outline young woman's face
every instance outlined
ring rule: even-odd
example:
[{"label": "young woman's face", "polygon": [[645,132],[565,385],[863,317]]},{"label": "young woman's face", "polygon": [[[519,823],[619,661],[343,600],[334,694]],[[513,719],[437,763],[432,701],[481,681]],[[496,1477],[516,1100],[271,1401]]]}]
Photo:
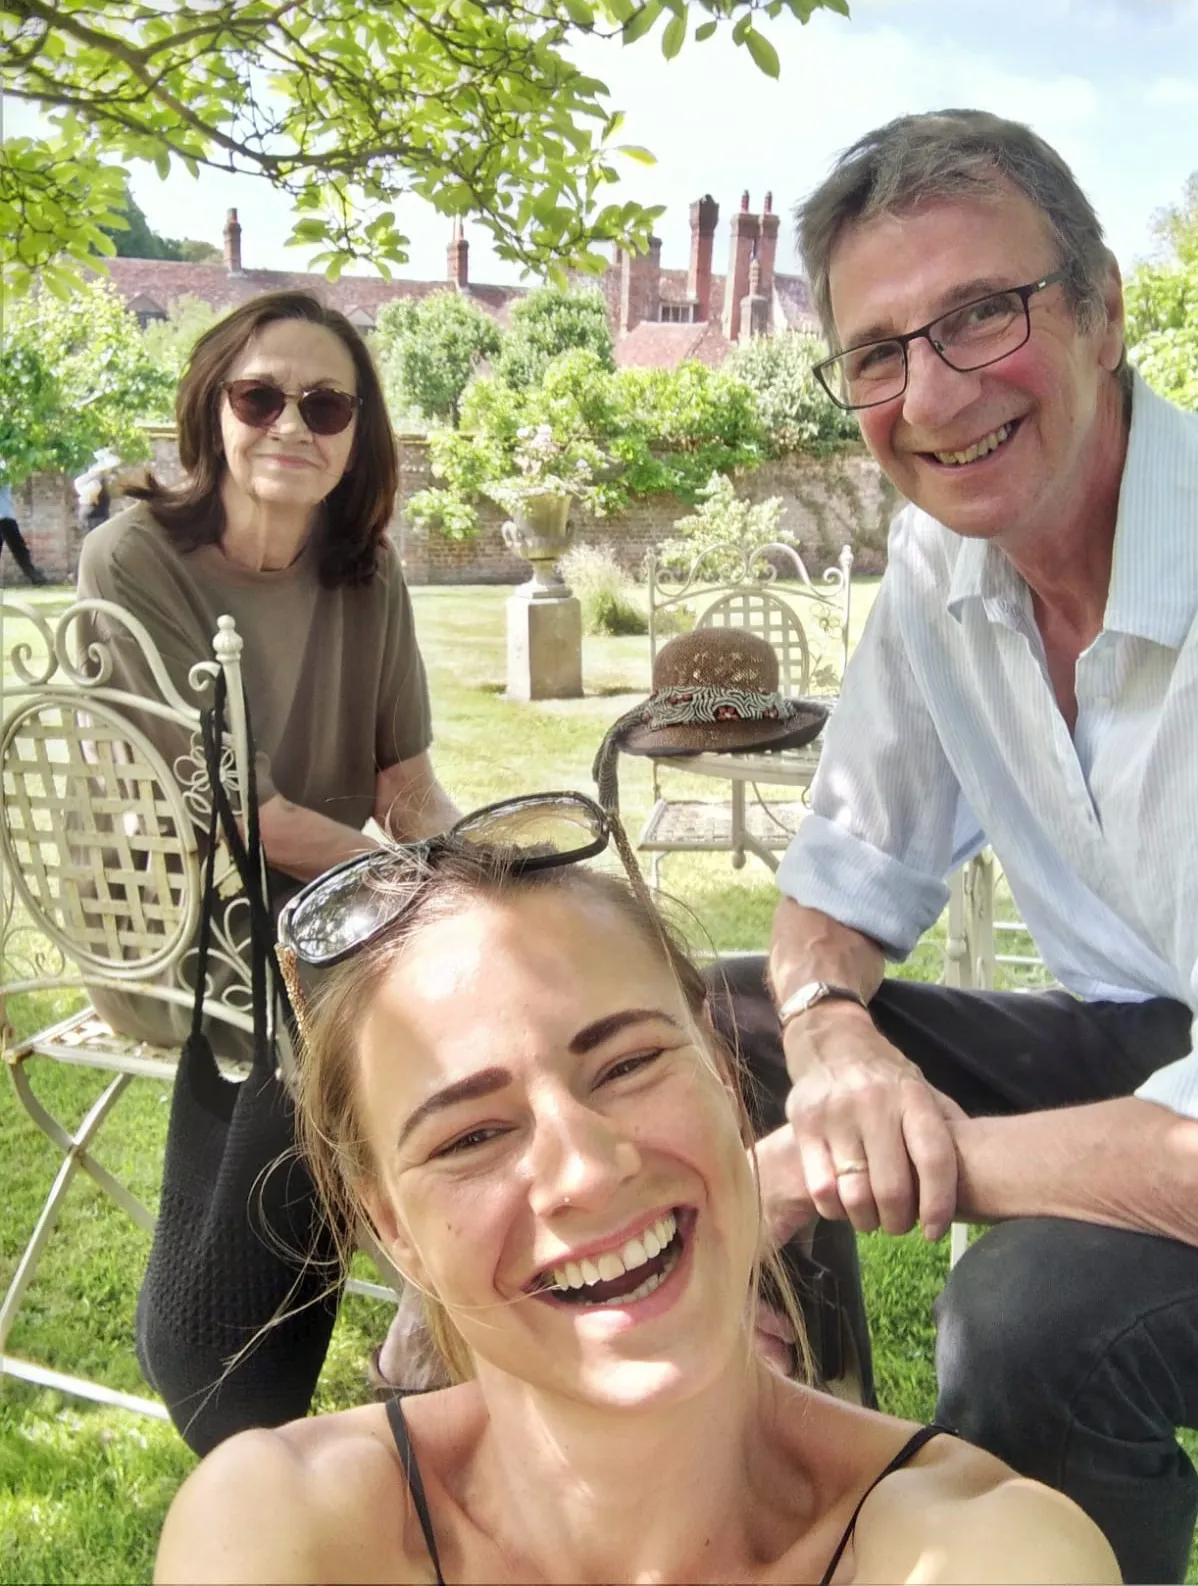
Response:
[{"label": "young woman's face", "polygon": [[696,1391],[728,1366],[733,1350],[744,1347],[749,1282],[758,1236],[757,1198],[730,1092],[706,1056],[705,1038],[662,956],[605,899],[540,891],[500,903],[480,903],[417,934],[366,1012],[360,1045],[359,1106],[382,1185],[372,1210],[401,1267],[443,1301],[486,1374],[492,1367],[546,1391],[594,1402],[632,1405]]}]

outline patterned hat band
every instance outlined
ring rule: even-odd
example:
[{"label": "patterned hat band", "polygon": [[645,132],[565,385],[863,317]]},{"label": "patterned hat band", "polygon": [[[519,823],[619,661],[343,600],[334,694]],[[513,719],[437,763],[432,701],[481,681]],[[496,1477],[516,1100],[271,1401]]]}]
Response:
[{"label": "patterned hat band", "polygon": [[678,725],[707,724],[734,721],[790,721],[804,709],[800,701],[783,695],[728,687],[671,687],[651,695],[638,710],[629,714],[636,723],[655,729]]}]

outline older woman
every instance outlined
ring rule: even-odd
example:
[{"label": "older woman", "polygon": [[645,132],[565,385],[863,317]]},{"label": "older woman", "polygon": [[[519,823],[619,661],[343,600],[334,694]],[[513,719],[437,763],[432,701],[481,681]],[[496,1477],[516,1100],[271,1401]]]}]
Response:
[{"label": "older woman", "polygon": [[431,732],[424,673],[398,557],[387,533],[397,486],[397,457],[382,391],[367,349],[349,321],[305,292],[270,293],[243,304],[199,339],[178,392],[178,452],[187,477],[173,490],[153,481],[131,492],[142,499],[94,531],[83,545],[78,593],[117,601],[144,623],[180,683],[197,660],[209,657],[218,615],[231,613],[244,640],[243,667],[257,748],[263,843],[276,877],[308,878],[373,843],[360,829],[372,814],[402,838],[442,830],[456,813],[437,781],[428,756]]},{"label": "older woman", "polygon": [[579,795],[517,800],[469,818],[450,838],[348,863],[295,898],[279,923],[285,969],[328,970],[308,1021],[300,1125],[318,1180],[344,1212],[356,1207],[430,1306],[457,1384],[445,1390],[244,1434],[224,1444],[186,1483],[167,1518],[156,1576],[158,1581],[1116,1581],[1113,1557],[1097,1530],[1070,1502],[934,1428],[914,1428],[802,1387],[766,1365],[751,1344],[762,1216],[732,1058],[708,1020],[702,979],[666,934],[641,890],[567,861],[593,854],[608,836],[603,813]]},{"label": "older woman", "polygon": [[[371,816],[397,837],[415,838],[441,830],[457,816],[429,762],[430,716],[425,677],[398,557],[387,533],[397,486],[396,450],[382,392],[367,349],[348,319],[307,293],[287,291],[253,298],[198,340],[177,396],[178,443],[185,478],[173,489],[151,479],[131,493],[141,499],[91,533],[82,550],[78,593],[118,603],[144,624],[184,697],[189,669],[210,654],[219,615],[230,613],[244,642],[243,671],[256,746],[261,835],[276,909],[301,881],[378,843],[361,829]],[[215,1412],[207,1391],[252,1326],[212,1314],[230,1286],[214,1282],[179,1304],[179,1316],[142,1312],[138,1331],[143,1366],[199,1447],[239,1427],[303,1410],[320,1365],[331,1322],[330,1307],[313,1304],[291,1331],[273,1335],[274,1359],[247,1360]],[[92,999],[114,1027],[132,1036],[178,1045],[187,1031],[187,1010],[131,994],[98,988]],[[117,680],[133,693],[156,693],[140,652],[122,627],[98,620],[115,657]],[[144,728],[170,763],[196,754],[187,734],[144,712]],[[209,1033],[218,1053],[240,1056],[238,1033],[215,1024]],[[261,1168],[277,1154],[278,1140],[262,1132]],[[254,1261],[269,1261],[264,1243],[250,1241]],[[286,1195],[302,1202],[305,1186],[295,1179]],[[232,1286],[250,1292],[248,1273]]]}]

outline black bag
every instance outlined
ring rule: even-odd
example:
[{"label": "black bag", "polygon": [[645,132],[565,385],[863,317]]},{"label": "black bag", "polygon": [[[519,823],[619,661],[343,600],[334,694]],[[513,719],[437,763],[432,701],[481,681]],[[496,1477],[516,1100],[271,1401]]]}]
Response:
[{"label": "black bag", "polygon": [[[279,1076],[268,1030],[268,997],[278,1011],[286,1010],[285,993],[273,962],[274,925],[264,883],[251,743],[246,837],[243,841],[219,775],[226,687],[219,674],[213,708],[203,716],[202,731],[212,802],[191,1032],[182,1051],[171,1105],[159,1215],[137,1309],[137,1353],[144,1375],[161,1396],[184,1439],[200,1455],[240,1429],[279,1424],[306,1414],[335,1322],[342,1278],[333,1234],[319,1207],[310,1176],[294,1152],[294,1106]],[[251,1072],[240,1084],[222,1076],[201,1022],[211,935],[218,820],[237,865],[250,910],[254,1051]]]}]

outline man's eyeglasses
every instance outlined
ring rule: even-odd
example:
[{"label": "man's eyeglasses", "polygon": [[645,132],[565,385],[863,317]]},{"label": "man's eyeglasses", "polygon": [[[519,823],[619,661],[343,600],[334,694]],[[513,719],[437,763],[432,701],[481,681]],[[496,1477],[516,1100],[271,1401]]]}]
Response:
[{"label": "man's eyeglasses", "polygon": [[968,372],[996,363],[1025,345],[1031,334],[1029,298],[1064,279],[1067,272],[1060,269],[1026,285],[995,292],[951,310],[911,332],[865,343],[834,355],[814,366],[814,373],[831,400],[844,409],[859,410],[891,402],[905,393],[909,376],[909,344],[918,339],[926,339],[943,362],[958,372]]},{"label": "man's eyeglasses", "polygon": [[[437,860],[475,846],[499,851],[511,868],[524,873],[583,861],[603,853],[614,833],[613,823],[597,803],[578,792],[536,794],[500,801],[467,815],[444,834],[412,844],[374,850],[351,858],[307,884],[282,910],[278,922],[278,961],[302,1029],[306,1026],[306,1007],[297,972],[297,961],[314,969],[328,969],[348,959],[402,919]],[[626,841],[616,843],[627,865]]]},{"label": "man's eyeglasses", "polygon": [[348,427],[360,405],[360,397],[331,387],[311,387],[294,394],[262,378],[227,381],[223,387],[233,413],[242,422],[253,428],[266,429],[276,422],[293,396],[303,422],[312,434],[325,437],[340,434]]}]

